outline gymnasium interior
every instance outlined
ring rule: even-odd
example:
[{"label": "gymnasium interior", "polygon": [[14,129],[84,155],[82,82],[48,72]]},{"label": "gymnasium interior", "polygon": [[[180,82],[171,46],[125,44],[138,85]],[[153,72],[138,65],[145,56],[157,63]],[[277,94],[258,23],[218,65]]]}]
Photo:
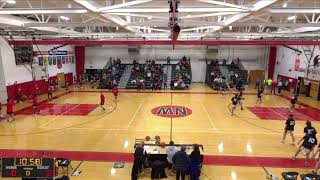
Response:
[{"label": "gymnasium interior", "polygon": [[[319,180],[320,156],[316,132],[320,130],[320,52],[320,0],[0,0],[0,180],[146,180],[150,179],[231,180]],[[305,132],[312,127],[314,133]],[[306,143],[311,143],[313,147],[307,147]]]}]

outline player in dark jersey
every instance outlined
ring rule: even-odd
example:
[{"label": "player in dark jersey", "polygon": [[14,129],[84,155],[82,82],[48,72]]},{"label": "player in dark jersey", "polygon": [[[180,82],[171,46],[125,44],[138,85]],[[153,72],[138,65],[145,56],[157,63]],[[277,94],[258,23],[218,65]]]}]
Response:
[{"label": "player in dark jersey", "polygon": [[307,134],[312,134],[316,135],[317,133],[316,129],[312,126],[310,121],[307,121],[306,123],[306,127],[304,129],[304,133]]},{"label": "player in dark jersey", "polygon": [[315,135],[310,135],[308,134],[304,136],[298,143],[299,145],[303,140],[303,142],[299,147],[297,151],[294,156],[293,158],[292,156],[292,160],[295,160],[298,155],[301,151],[305,150],[306,155],[306,159],[304,165],[307,166],[308,166],[309,155],[310,153],[317,144],[317,139]]},{"label": "player in dark jersey", "polygon": [[235,94],[234,98],[233,96],[231,100],[232,103],[231,104],[232,106],[230,112],[231,110],[231,114],[233,117],[234,113],[234,112],[236,108],[236,107],[238,104],[238,94]]},{"label": "player in dark jersey", "polygon": [[241,90],[238,96],[238,105],[240,105],[242,111],[243,109],[244,111],[243,106],[243,99],[244,101],[243,95],[243,91]]},{"label": "player in dark jersey", "polygon": [[291,108],[290,106],[289,111],[291,111],[295,108],[295,104],[296,104],[298,100],[298,96],[296,95],[292,97],[291,98],[290,102],[291,104]]},{"label": "player in dark jersey", "polygon": [[288,120],[287,118],[286,125],[284,131],[282,140],[279,142],[283,144],[286,138],[286,135],[289,133],[291,135],[292,139],[292,145],[296,144],[295,143],[294,132],[295,121],[292,114],[290,114]]},{"label": "player in dark jersey", "polygon": [[[320,167],[320,153],[317,159],[317,161],[315,167],[313,171],[314,174],[317,174],[317,172]],[[317,151],[314,153],[312,159],[316,157],[315,156],[320,152],[320,145],[319,143]]]},{"label": "player in dark jersey", "polygon": [[257,100],[256,105],[261,105],[262,101],[263,95],[264,90],[262,86],[258,91],[257,94]]}]

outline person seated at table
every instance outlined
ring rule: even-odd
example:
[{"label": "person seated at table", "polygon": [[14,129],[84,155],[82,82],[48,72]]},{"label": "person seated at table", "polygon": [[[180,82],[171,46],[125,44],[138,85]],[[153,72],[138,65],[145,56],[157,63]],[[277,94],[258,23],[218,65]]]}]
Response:
[{"label": "person seated at table", "polygon": [[170,145],[166,147],[166,151],[168,164],[168,168],[171,169],[172,169],[173,163],[172,159],[176,152],[180,151],[179,150],[175,145],[174,147],[174,141],[170,141],[169,144]]},{"label": "person seated at table", "polygon": [[181,150],[175,153],[172,159],[173,161],[174,167],[176,171],[176,180],[180,180],[180,176],[181,176],[181,180],[185,180],[186,171],[190,164],[190,160],[188,155],[187,155],[185,151],[186,151],[186,147],[185,146],[181,146]]},{"label": "person seated at table", "polygon": [[143,147],[144,146],[143,143],[139,143],[136,148],[134,154],[134,160],[137,164],[139,172],[139,173],[143,173],[142,168],[143,168],[143,164],[146,156],[146,153]]}]

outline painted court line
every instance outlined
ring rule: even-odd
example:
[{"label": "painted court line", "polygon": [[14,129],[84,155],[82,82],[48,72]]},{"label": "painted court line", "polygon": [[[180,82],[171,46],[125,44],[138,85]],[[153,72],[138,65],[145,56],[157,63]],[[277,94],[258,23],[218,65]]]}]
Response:
[{"label": "painted court line", "polygon": [[[278,135],[282,133],[275,133],[269,132],[271,133],[265,132],[248,132],[242,131],[244,132],[234,131],[223,131],[219,130],[215,131],[211,130],[174,130],[174,133],[201,133],[220,134],[240,134],[259,135]],[[142,132],[160,132],[167,133],[171,132],[168,130],[160,129],[152,129],[146,130],[148,129],[142,129],[130,130],[123,128],[81,128],[74,127],[70,128],[66,128],[66,129],[71,130],[79,130],[98,131],[129,131]],[[42,129],[50,129],[54,130],[54,128],[49,128],[45,127]],[[301,136],[305,135],[303,134],[297,134],[295,135]]]},{"label": "painted court line", "polygon": [[273,109],[272,108],[268,108],[268,109],[276,114],[281,117],[285,120],[288,118],[284,116],[280,113],[279,113]]},{"label": "painted court line", "polygon": [[133,122],[133,121],[140,110],[142,106],[146,100],[143,100],[140,104],[138,108],[136,110],[133,116],[129,122],[127,128],[129,128]]},{"label": "painted court line", "polygon": [[77,105],[64,112],[50,120],[46,122],[40,126],[39,127],[39,128],[43,128],[45,126],[49,124],[61,116],[69,112],[77,107],[81,105],[82,104],[77,104]]},{"label": "painted court line", "polygon": [[204,111],[205,111],[206,114],[211,124],[214,129],[214,130],[218,130],[214,124],[210,116],[205,107],[203,103],[201,103],[202,106]]}]

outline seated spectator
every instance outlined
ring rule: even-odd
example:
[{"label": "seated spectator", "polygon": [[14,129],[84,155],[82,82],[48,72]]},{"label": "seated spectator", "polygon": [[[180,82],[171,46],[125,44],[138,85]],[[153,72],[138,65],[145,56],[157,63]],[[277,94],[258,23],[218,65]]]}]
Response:
[{"label": "seated spectator", "polygon": [[180,71],[180,65],[176,65],[176,70],[179,71]]},{"label": "seated spectator", "polygon": [[188,166],[189,168],[190,161],[189,157],[186,153],[186,148],[185,146],[181,146],[181,150],[175,153],[172,159],[174,166],[174,167],[176,171],[176,180],[180,180],[180,175],[181,177],[181,179],[184,180],[185,178],[186,173]]}]

